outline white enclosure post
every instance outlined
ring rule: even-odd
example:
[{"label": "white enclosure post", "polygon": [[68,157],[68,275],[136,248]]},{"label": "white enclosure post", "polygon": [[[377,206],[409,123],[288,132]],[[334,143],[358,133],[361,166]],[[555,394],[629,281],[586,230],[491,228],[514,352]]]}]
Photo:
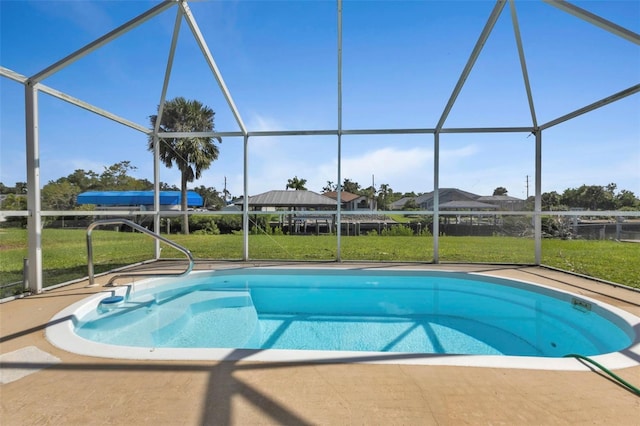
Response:
[{"label": "white enclosure post", "polygon": [[40,165],[38,103],[38,84],[28,80],[25,86],[25,104],[27,183],[27,208],[29,212],[27,230],[28,228],[28,287],[31,292],[36,294],[42,292],[42,258],[41,235],[42,228],[40,179]]},{"label": "white enclosure post", "polygon": [[541,181],[542,173],[541,169],[542,155],[542,130],[538,130],[535,134],[536,139],[535,154],[535,194],[534,217],[535,252],[535,265],[541,265],[541,253],[542,249],[541,245],[542,239],[541,216]]},{"label": "white enclosure post", "polygon": [[342,0],[338,0],[337,5],[337,63],[338,67],[337,72],[337,128],[338,132],[337,145],[337,170],[336,205],[337,210],[336,219],[337,227],[336,231],[337,241],[336,261],[341,262],[341,219],[342,221],[341,206],[342,189],[341,184],[341,162],[342,140]]},{"label": "white enclosure post", "polygon": [[[159,139],[156,132],[153,137],[153,151],[154,195],[153,199],[154,207],[154,232],[160,235],[161,231],[160,202],[160,166],[159,143]],[[154,247],[154,256],[156,260],[160,259],[161,255],[160,239],[154,238],[155,242]],[[158,116],[157,121],[158,123],[162,117]]]},{"label": "white enclosure post", "polygon": [[248,212],[249,205],[248,198],[249,200],[248,189],[248,141],[249,137],[245,133],[244,140],[244,154],[243,177],[243,251],[243,255],[242,257],[244,261],[249,261],[249,210]]},{"label": "white enclosure post", "polygon": [[439,263],[439,132],[434,132],[434,178],[433,209],[433,224],[432,228],[433,236],[433,260],[435,264]]},{"label": "white enclosure post", "polygon": [[[158,135],[161,125],[165,101],[172,69],[182,18],[182,10],[178,8],[176,15],[173,33],[164,78],[156,120],[153,132],[154,175],[154,231],[159,235],[161,231],[160,196],[160,149],[159,145],[160,141]],[[160,240],[155,238],[155,260],[160,259],[161,253]]]}]

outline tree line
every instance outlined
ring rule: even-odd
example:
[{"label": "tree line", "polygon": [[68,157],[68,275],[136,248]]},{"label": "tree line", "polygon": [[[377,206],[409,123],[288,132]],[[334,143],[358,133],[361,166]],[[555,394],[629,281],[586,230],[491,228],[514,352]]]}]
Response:
[{"label": "tree line", "polygon": [[[92,207],[77,205],[77,195],[87,191],[102,191],[153,190],[153,183],[146,179],[139,179],[129,175],[137,169],[128,161],[122,161],[107,167],[100,173],[89,170],[78,169],[69,175],[47,183],[42,189],[42,210],[85,210]],[[618,192],[616,183],[611,183],[605,186],[593,185],[582,185],[577,188],[569,188],[560,193],[554,191],[542,193],[542,209],[546,211],[566,211],[574,209],[598,211],[607,210],[640,210],[640,199],[631,191],[623,189]],[[422,194],[413,192],[406,193],[396,192],[387,184],[381,184],[377,189],[372,186],[362,188],[359,183],[347,178],[343,182],[341,190],[347,192],[375,199],[379,210],[388,210],[391,203],[405,197],[415,197]],[[0,206],[2,210],[27,210],[26,199],[27,186],[25,182],[18,182],[13,186],[8,186],[0,182],[0,194],[5,196]],[[209,210],[221,210],[233,196],[227,191],[201,185],[192,189],[203,198],[203,207]],[[307,179],[295,177],[288,180],[285,189],[306,190]],[[338,186],[329,180],[320,192],[336,191]],[[178,187],[161,182],[160,190],[180,191]],[[497,187],[492,195],[507,195],[508,191],[503,187]],[[528,205],[533,206],[534,196],[526,200]]]},{"label": "tree line", "polygon": [[[541,194],[542,210],[563,211],[567,211],[571,209],[590,210],[598,211],[607,210],[616,210],[631,211],[640,210],[640,199],[631,191],[623,189],[617,192],[617,186],[614,182],[605,186],[593,185],[582,185],[577,188],[568,188],[561,194],[555,191],[547,192]],[[529,197],[528,201],[533,202],[533,197]]]}]

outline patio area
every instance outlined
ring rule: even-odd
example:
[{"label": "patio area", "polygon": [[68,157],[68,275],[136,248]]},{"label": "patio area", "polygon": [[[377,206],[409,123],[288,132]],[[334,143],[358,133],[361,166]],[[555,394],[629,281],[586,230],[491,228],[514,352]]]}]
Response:
[{"label": "patio area", "polygon": [[[103,288],[89,288],[82,282],[3,304],[0,308],[1,350],[3,355],[32,346],[60,360],[43,369],[46,364],[27,360],[3,362],[3,377],[22,368],[31,374],[0,386],[2,425],[59,424],[152,424],[156,425],[255,424],[309,425],[314,424],[421,424],[425,425],[492,424],[597,424],[638,425],[640,399],[599,371],[570,372],[495,368],[329,363],[297,363],[134,361],[86,357],[62,351],[44,339],[44,331],[51,317],[65,307]],[[640,316],[640,292],[612,286],[541,267],[478,265],[412,265],[395,265],[395,267],[484,272],[497,276],[535,282],[599,300]],[[640,366],[614,372],[637,387],[640,383]],[[259,265],[235,262],[198,264],[199,270]],[[338,267],[359,265],[329,263]],[[106,282],[107,275],[98,282]]]}]

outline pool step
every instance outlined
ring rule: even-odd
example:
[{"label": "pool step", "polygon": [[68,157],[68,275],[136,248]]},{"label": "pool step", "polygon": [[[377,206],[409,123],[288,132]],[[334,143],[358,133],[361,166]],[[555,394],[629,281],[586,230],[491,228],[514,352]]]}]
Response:
[{"label": "pool step", "polygon": [[155,346],[160,347],[249,347],[256,346],[260,340],[258,317],[249,293],[245,291],[208,291],[195,293],[215,293],[215,295],[202,295],[194,297],[194,302],[182,310],[183,314],[153,331],[152,336]]},{"label": "pool step", "polygon": [[[203,290],[163,299],[161,308],[151,300],[127,302],[116,309],[103,313],[101,318],[94,322],[87,323],[76,330],[78,334],[92,340],[98,340],[108,344],[144,347],[177,347],[186,340],[193,342],[198,345],[189,347],[220,347],[220,336],[217,332],[228,327],[233,330],[232,341],[244,345],[260,340],[257,314],[248,291],[211,291]],[[208,325],[205,330],[193,330],[193,319],[196,315]]]}]

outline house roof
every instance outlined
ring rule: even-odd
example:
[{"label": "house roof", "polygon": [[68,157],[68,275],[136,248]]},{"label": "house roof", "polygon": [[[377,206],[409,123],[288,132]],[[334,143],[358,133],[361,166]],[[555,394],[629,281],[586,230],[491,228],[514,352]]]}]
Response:
[{"label": "house roof", "polygon": [[391,203],[390,204],[390,208],[392,209],[405,207],[403,206],[409,201],[415,199],[415,197],[404,197],[402,198]]},{"label": "house roof", "polygon": [[[447,195],[454,194],[458,197],[473,200],[477,199],[479,196],[475,194],[455,188],[439,188],[439,197],[442,198]],[[429,200],[433,200],[434,191],[432,191],[421,195],[415,198],[417,204],[421,204]]]},{"label": "house roof", "polygon": [[463,200],[459,201],[451,201],[439,205],[440,210],[461,209],[490,209],[494,210],[498,208],[498,206],[477,201],[469,200]]},{"label": "house roof", "polygon": [[[311,191],[303,190],[272,190],[264,193],[249,197],[249,206],[254,207],[318,207],[322,206],[331,207],[336,207],[336,201],[326,196]],[[242,204],[242,199],[238,199],[235,203]]]},{"label": "house roof", "polygon": [[[346,191],[341,191],[341,195],[340,195],[342,203],[343,202],[349,202],[354,200],[360,197],[360,195],[351,193]],[[337,200],[337,192],[335,191],[327,191],[329,192],[325,192],[321,195],[332,198],[332,199]]]},{"label": "house roof", "polygon": [[490,196],[482,196],[476,199],[479,201],[497,201],[501,202],[510,201],[522,201],[524,200],[514,197],[513,197],[506,195],[494,195]]},{"label": "house roof", "polygon": [[[154,191],[88,191],[78,195],[77,200],[77,204],[113,205],[120,206],[154,205]],[[181,202],[181,191],[160,191],[160,205],[179,205]],[[203,206],[203,200],[199,194],[193,191],[187,191],[187,204],[190,206]]]}]

